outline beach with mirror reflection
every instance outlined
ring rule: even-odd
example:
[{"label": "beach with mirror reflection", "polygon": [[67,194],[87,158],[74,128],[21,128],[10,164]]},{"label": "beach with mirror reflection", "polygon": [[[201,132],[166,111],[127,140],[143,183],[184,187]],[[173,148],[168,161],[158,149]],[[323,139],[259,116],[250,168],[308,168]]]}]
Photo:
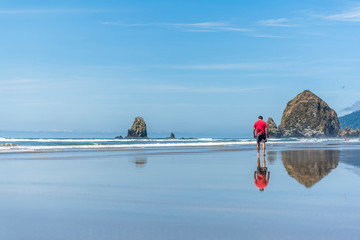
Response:
[{"label": "beach with mirror reflection", "polygon": [[257,157],[256,148],[236,146],[142,149],[134,150],[0,154],[0,236],[4,239],[204,239],[258,239],[262,237],[269,239],[359,239],[360,229],[358,223],[360,219],[360,144],[338,143],[334,144],[268,145],[266,156]]}]

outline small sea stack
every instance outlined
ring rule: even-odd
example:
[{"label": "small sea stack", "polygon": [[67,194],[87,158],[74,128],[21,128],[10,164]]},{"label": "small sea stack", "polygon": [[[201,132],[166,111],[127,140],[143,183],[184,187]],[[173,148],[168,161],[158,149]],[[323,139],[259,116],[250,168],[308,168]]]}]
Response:
[{"label": "small sea stack", "polygon": [[146,123],[142,117],[136,117],[132,126],[131,129],[128,130],[128,135],[125,137],[128,138],[148,138],[147,135]]},{"label": "small sea stack", "polygon": [[168,136],[167,139],[175,139],[175,137],[174,133],[171,133],[169,138]]},{"label": "small sea stack", "polygon": [[269,129],[269,133],[270,137],[275,138],[280,137],[280,135],[276,124],[274,120],[272,119],[274,118],[269,117],[267,121],[268,129]]}]

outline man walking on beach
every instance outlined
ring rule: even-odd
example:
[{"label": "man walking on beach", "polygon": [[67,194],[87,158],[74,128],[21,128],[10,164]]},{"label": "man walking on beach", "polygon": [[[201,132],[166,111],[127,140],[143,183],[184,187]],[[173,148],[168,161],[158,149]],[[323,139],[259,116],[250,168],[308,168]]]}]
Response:
[{"label": "man walking on beach", "polygon": [[255,122],[253,129],[253,134],[257,141],[257,145],[258,157],[260,154],[260,143],[262,143],[263,154],[265,157],[265,142],[267,141],[267,137],[269,137],[269,132],[267,124],[264,120],[263,122],[263,117],[259,115],[258,119],[259,120]]}]

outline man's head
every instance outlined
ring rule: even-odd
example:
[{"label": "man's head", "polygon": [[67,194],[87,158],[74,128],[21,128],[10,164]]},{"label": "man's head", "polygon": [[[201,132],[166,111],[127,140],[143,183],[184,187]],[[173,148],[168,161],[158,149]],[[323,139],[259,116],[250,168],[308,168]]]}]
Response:
[{"label": "man's head", "polygon": [[258,119],[263,120],[263,117],[260,115],[258,118]]}]

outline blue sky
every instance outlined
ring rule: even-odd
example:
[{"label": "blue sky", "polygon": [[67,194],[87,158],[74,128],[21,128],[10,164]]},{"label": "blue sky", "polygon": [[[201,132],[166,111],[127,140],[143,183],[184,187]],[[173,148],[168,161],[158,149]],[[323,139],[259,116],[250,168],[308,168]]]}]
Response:
[{"label": "blue sky", "polygon": [[281,116],[287,102],[305,89],[309,89],[326,101],[340,116],[356,108],[360,89],[360,1],[334,1],[330,0],[308,1],[253,1],[86,1],[13,1],[0,1],[0,21],[2,33],[0,40],[0,101],[2,112],[0,123],[2,131],[98,132],[125,135],[136,116],[142,116],[147,123],[149,135],[154,137],[167,136],[172,132],[179,136],[199,136],[232,137],[250,136],[253,123],[260,113],[266,118],[271,117],[280,125]]}]

